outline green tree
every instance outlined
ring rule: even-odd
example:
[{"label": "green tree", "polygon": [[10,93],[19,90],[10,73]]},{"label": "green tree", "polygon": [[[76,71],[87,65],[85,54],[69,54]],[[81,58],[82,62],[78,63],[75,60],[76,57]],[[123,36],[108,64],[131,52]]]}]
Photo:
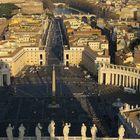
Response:
[{"label": "green tree", "polygon": [[12,11],[16,9],[18,9],[18,7],[12,3],[7,3],[5,4],[0,4],[0,17],[4,17],[9,18],[12,16]]},{"label": "green tree", "polygon": [[51,12],[54,8],[54,6],[52,0],[42,0],[44,9],[46,9],[46,8],[50,10]]}]

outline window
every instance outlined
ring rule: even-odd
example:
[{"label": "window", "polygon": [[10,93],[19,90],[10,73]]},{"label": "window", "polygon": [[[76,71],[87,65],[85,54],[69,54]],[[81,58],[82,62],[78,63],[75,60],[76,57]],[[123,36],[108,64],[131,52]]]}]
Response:
[{"label": "window", "polygon": [[66,61],[66,66],[69,67],[69,63],[70,62]]},{"label": "window", "polygon": [[42,61],[43,56],[42,58],[42,54],[40,54],[40,58]]},{"label": "window", "polygon": [[41,67],[43,64],[41,60],[40,63]]},{"label": "window", "polygon": [[69,55],[67,53],[66,55],[66,59],[69,59]]}]

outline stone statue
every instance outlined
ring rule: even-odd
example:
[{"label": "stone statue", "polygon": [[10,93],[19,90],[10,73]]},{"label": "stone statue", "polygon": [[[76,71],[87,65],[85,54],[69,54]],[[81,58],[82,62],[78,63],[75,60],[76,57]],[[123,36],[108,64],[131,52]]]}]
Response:
[{"label": "stone statue", "polygon": [[71,126],[71,124],[65,123],[63,130],[64,139],[66,137],[68,137],[70,128]]},{"label": "stone statue", "polygon": [[9,124],[6,130],[6,132],[8,140],[13,140],[13,129],[15,128],[10,125],[12,124]]},{"label": "stone statue", "polygon": [[81,135],[82,137],[86,137],[86,134],[87,128],[84,123],[83,123],[81,127]]},{"label": "stone statue", "polygon": [[38,123],[35,129],[35,135],[37,139],[37,140],[41,140],[41,135],[42,125],[41,127],[40,123]]},{"label": "stone statue", "polygon": [[125,134],[125,130],[122,124],[118,130],[119,140],[123,140],[123,138]]},{"label": "stone statue", "polygon": [[48,131],[50,135],[51,138],[54,138],[55,136],[55,122],[52,120],[49,125],[48,127]]},{"label": "stone statue", "polygon": [[91,128],[91,130],[92,140],[96,140],[97,126],[96,128],[95,123]]},{"label": "stone statue", "polygon": [[23,140],[24,138],[25,130],[26,130],[23,124],[22,123],[18,129],[19,131],[19,140]]},{"label": "stone statue", "polygon": [[130,105],[126,103],[124,106],[125,106],[124,110],[127,111],[131,110],[130,109]]}]

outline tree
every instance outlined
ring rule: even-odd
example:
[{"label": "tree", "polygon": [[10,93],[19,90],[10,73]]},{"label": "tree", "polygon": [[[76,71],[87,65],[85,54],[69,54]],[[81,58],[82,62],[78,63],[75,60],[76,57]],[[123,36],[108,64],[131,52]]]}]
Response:
[{"label": "tree", "polygon": [[45,10],[46,8],[50,10],[51,12],[54,8],[54,6],[52,0],[40,0],[43,2],[43,6]]},{"label": "tree", "polygon": [[0,17],[4,17],[9,18],[12,16],[12,11],[16,9],[18,9],[18,7],[12,3],[7,3],[5,4],[0,4]]}]

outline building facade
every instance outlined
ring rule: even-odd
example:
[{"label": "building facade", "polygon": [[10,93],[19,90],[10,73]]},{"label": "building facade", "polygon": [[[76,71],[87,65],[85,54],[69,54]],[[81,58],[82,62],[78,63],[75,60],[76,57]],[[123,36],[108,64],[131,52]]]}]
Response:
[{"label": "building facade", "polygon": [[140,69],[140,45],[138,46],[134,49],[134,63],[136,66],[136,67]]},{"label": "building facade", "polygon": [[87,46],[83,52],[82,57],[82,66],[83,64],[85,68],[94,75],[96,75],[97,77],[98,73],[98,68],[100,63],[103,63],[110,64],[110,56],[108,55],[109,54],[102,51],[98,52],[93,51],[91,48],[88,47]]},{"label": "building facade", "polygon": [[27,0],[0,0],[0,3],[22,3],[26,1]]},{"label": "building facade", "polygon": [[0,86],[5,86],[10,85],[10,71],[9,66],[5,63],[4,62],[0,62]]},{"label": "building facade", "polygon": [[127,87],[128,87],[138,90],[136,91],[140,91],[140,70],[133,67],[122,66],[118,65],[108,64],[100,64],[98,72],[98,82],[99,84],[112,85]]},{"label": "building facade", "polygon": [[39,66],[46,65],[46,59],[47,55],[45,47],[42,40],[44,37],[46,30],[48,26],[48,22],[47,18],[44,14],[38,15],[23,15],[20,13],[16,15],[9,21],[9,26],[8,31],[5,35],[6,40],[4,40],[0,41],[0,61],[2,61],[8,64],[10,69],[11,74],[12,76],[16,76],[26,65]]}]

